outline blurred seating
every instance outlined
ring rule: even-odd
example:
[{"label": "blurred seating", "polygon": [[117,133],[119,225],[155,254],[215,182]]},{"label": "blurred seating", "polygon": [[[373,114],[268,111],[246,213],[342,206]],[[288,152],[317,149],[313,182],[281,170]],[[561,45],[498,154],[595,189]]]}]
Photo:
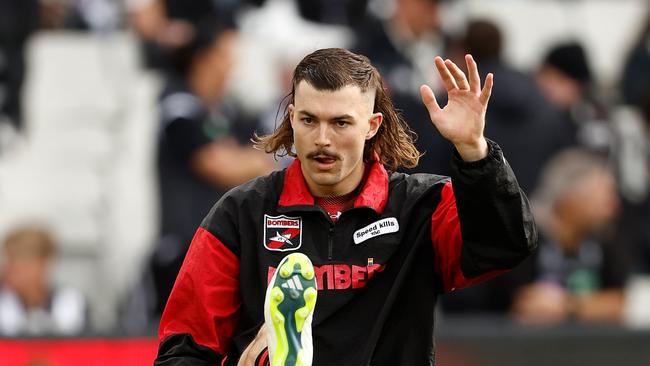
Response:
[{"label": "blurred seating", "polygon": [[0,160],[0,223],[5,227],[22,220],[36,218],[51,225],[61,241],[61,256],[55,275],[58,282],[72,284],[82,289],[90,301],[93,329],[100,331],[110,330],[115,321],[115,308],[123,292],[138,275],[155,230],[153,167],[152,161],[156,114],[155,99],[159,89],[159,80],[140,70],[134,41],[128,34],[120,33],[108,36],[99,36],[85,33],[43,32],[33,38],[28,47],[29,72],[26,80],[24,106],[27,139],[21,149]]}]

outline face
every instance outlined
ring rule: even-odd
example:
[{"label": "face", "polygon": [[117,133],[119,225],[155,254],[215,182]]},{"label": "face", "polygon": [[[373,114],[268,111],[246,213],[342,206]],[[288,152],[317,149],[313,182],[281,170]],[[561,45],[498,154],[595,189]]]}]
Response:
[{"label": "face", "polygon": [[568,201],[574,215],[581,225],[588,230],[597,230],[613,220],[617,214],[619,209],[619,201],[616,189],[615,179],[611,173],[603,169],[596,169],[581,180],[575,189],[571,191]]},{"label": "face", "polygon": [[215,39],[213,44],[201,54],[201,62],[199,66],[199,78],[208,88],[212,99],[219,99],[223,92],[234,67],[236,59],[235,53],[236,49],[237,35],[236,31],[226,31]]},{"label": "face", "polygon": [[365,142],[375,135],[382,121],[382,113],[373,113],[374,103],[374,91],[362,92],[358,86],[347,86],[336,91],[319,91],[304,80],[295,89],[294,104],[289,105],[288,109],[294,136],[294,146],[301,165],[303,174],[312,194],[319,197],[344,195],[354,190],[362,180],[364,171],[363,156]]},{"label": "face", "polygon": [[20,294],[30,291],[29,289],[40,288],[40,285],[46,282],[48,271],[48,261],[42,258],[38,258],[18,256],[17,258],[11,258],[7,260],[4,267],[3,274],[5,285]]},{"label": "face", "polygon": [[437,32],[440,27],[438,5],[436,1],[428,0],[402,0],[398,2],[398,9],[414,34],[418,37],[431,32]]},{"label": "face", "polygon": [[580,84],[553,68],[549,67],[543,67],[536,76],[537,82],[541,90],[550,101],[562,108],[566,109],[581,99],[582,90]]}]

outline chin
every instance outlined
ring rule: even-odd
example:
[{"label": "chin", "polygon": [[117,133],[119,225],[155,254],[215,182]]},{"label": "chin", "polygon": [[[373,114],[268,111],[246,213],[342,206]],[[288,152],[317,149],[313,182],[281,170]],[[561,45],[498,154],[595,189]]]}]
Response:
[{"label": "chin", "polygon": [[331,186],[335,185],[341,181],[338,176],[330,173],[317,173],[312,176],[312,180],[317,184],[323,186]]}]

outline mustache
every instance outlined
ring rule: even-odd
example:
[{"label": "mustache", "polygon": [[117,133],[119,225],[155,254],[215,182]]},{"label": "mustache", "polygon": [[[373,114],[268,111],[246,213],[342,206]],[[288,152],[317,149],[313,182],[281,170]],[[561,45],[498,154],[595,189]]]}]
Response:
[{"label": "mustache", "polygon": [[336,153],[330,151],[326,149],[320,149],[315,151],[314,151],[307,154],[306,156],[308,159],[312,159],[320,157],[330,158],[340,160],[340,156]]}]

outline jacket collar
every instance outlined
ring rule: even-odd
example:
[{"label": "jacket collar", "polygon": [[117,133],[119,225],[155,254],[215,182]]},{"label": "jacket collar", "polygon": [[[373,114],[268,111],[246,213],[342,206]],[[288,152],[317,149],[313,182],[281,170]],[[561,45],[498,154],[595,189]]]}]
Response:
[{"label": "jacket collar", "polygon": [[[388,174],[384,167],[379,161],[378,156],[377,155],[372,163],[363,187],[354,202],[354,207],[367,207],[371,208],[379,214],[382,213],[386,205],[388,197]],[[314,206],[315,200],[310,192],[301,170],[301,165],[299,159],[294,159],[287,169],[285,175],[282,192],[278,203],[280,207],[303,206]]]}]

